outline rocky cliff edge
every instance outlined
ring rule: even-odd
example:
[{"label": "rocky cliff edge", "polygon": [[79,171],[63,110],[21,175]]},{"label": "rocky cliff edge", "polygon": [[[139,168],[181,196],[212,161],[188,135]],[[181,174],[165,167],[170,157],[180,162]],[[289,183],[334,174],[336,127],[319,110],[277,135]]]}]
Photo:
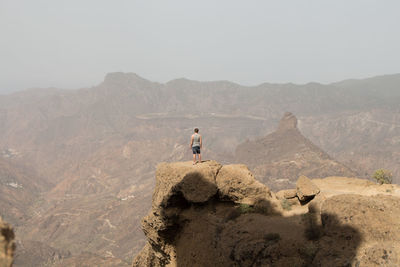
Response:
[{"label": "rocky cliff edge", "polygon": [[398,266],[400,262],[400,188],[394,185],[379,185],[360,179],[337,177],[311,180],[304,176],[299,178],[295,188],[274,193],[269,188],[257,181],[245,165],[229,165],[223,166],[214,161],[207,161],[193,166],[190,162],[162,163],[156,169],[156,183],[151,212],[142,220],[142,226],[147,238],[147,244],[133,261],[133,266]]}]

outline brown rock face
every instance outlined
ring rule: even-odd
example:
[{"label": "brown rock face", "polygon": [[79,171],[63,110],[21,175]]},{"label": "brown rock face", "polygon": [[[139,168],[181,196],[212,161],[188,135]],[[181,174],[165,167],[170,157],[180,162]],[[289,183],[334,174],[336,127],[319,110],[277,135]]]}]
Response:
[{"label": "brown rock face", "polygon": [[284,198],[289,199],[295,198],[297,195],[297,190],[291,189],[287,190],[284,190],[283,194]]},{"label": "brown rock face", "polygon": [[[240,211],[234,207],[236,203],[246,205],[243,207],[250,210],[257,209],[265,213],[274,213],[278,209],[275,198],[267,187],[256,181],[245,165],[234,165],[222,166],[214,161],[209,161],[194,165],[190,162],[166,163],[159,164],[156,173],[156,188],[153,197],[152,211],[143,219],[143,229],[148,239],[148,243],[134,261],[133,266],[188,266],[191,259],[187,258],[187,251],[198,248],[191,247],[195,244],[201,248],[202,252],[195,257],[205,266],[210,263],[210,252],[213,232],[218,229],[214,228],[223,220],[228,221],[240,216]],[[211,217],[203,210],[215,209]],[[196,230],[197,234],[191,232]],[[215,252],[211,253],[216,257]],[[226,258],[220,261],[225,262]]]},{"label": "brown rock face", "polygon": [[305,176],[300,176],[296,183],[296,193],[300,201],[304,201],[315,196],[316,195],[320,192],[319,188],[308,178]]},{"label": "brown rock face", "polygon": [[[152,211],[144,218],[142,223],[143,229],[148,239],[148,243],[142,252],[148,256],[139,255],[135,262],[140,262],[139,266],[143,266],[144,262],[153,266],[163,266],[171,261],[171,257],[176,253],[174,248],[171,244],[183,224],[179,217],[180,212],[193,204],[206,202],[217,194],[216,177],[218,172],[222,166],[218,163],[214,161],[208,161],[194,165],[190,162],[164,163],[158,165],[156,173],[156,186],[153,198]],[[154,249],[158,253],[153,253]]]},{"label": "brown rock face", "polygon": [[258,200],[265,199],[270,199],[272,196],[270,190],[265,186],[256,180],[253,175],[245,165],[228,165],[222,167],[219,172],[216,181],[219,190],[220,198],[231,201],[237,203],[242,203],[252,205],[256,204]]},{"label": "brown rock face", "polygon": [[297,190],[295,189],[289,189],[285,190],[282,190],[277,192],[276,194],[277,198],[282,199],[292,199],[297,198]]},{"label": "brown rock face", "polygon": [[218,163],[214,161],[209,161],[192,166],[186,162],[169,163],[161,163],[157,168],[156,176],[157,180],[156,185],[156,190],[153,196],[153,205],[159,206],[160,205],[168,206],[168,200],[178,192],[181,192],[186,200],[195,203],[205,202],[217,192],[217,188],[215,182],[216,176],[219,170],[222,166]]},{"label": "brown rock face", "polygon": [[[361,183],[356,179],[317,179],[321,192],[309,202],[301,206],[287,201],[284,208],[282,201],[286,192],[281,191],[279,200],[267,187],[256,181],[245,165],[232,165],[222,166],[215,162],[211,161],[194,166],[189,162],[160,164],[157,170],[157,180],[152,209],[149,214],[143,221],[143,229],[147,238],[147,244],[134,260],[133,266],[332,266],[398,266],[400,262],[399,240],[400,188],[396,186],[386,187],[378,187],[371,183]],[[317,193],[316,185],[304,177],[299,180],[300,190],[305,197]],[[359,193],[363,190],[371,195],[343,194],[342,188]],[[388,189],[394,195],[379,195],[379,191],[388,194]],[[193,187],[199,193],[200,197],[194,197]]]},{"label": "brown rock face", "polygon": [[[343,266],[345,256],[347,252],[339,247],[349,244],[354,245],[352,241],[356,234],[353,229],[357,229],[357,235],[363,240],[359,247],[357,254],[351,266],[400,266],[400,222],[399,218],[400,210],[400,199],[397,197],[381,195],[367,196],[348,194],[334,196],[329,198],[322,204],[321,217],[325,234],[337,238],[340,242],[334,247],[328,244],[328,240],[321,240],[320,243],[321,248],[315,256],[315,262],[320,266]],[[348,226],[344,231],[338,231],[337,224]],[[330,255],[337,254],[343,256],[335,259]],[[333,218],[331,214],[337,215]]]},{"label": "brown rock face", "polygon": [[296,116],[289,112],[286,112],[280,122],[279,121],[278,131],[285,131],[293,129],[297,129],[297,120]]},{"label": "brown rock face", "polygon": [[13,261],[14,252],[15,250],[14,235],[13,229],[6,223],[2,221],[1,216],[0,218],[0,267],[8,267],[12,265]]}]

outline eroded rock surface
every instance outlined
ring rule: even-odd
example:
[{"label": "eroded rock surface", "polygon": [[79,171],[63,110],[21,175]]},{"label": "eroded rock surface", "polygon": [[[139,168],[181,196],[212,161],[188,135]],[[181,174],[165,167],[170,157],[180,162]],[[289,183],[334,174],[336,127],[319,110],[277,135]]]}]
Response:
[{"label": "eroded rock surface", "polygon": [[[328,236],[333,237],[338,241],[337,245],[333,246],[329,244],[330,239],[322,239],[319,241],[321,249],[317,252],[314,262],[319,266],[344,266],[344,264],[351,263],[355,266],[400,266],[400,198],[387,195],[364,196],[355,194],[340,194],[327,199],[322,205],[321,216],[324,234]],[[347,249],[342,249],[352,247],[357,252],[352,261]],[[341,259],[333,259],[332,255],[342,255]],[[346,228],[338,229],[336,225],[346,225]],[[344,259],[347,255],[348,259]]]},{"label": "eroded rock surface", "polygon": [[220,198],[223,199],[232,201],[236,203],[242,203],[246,204],[253,205],[262,200],[267,199],[271,199],[272,195],[270,189],[255,179],[254,176],[246,166],[237,164],[238,165],[229,165],[223,166],[216,177],[216,181],[219,192]]},{"label": "eroded rock surface", "polygon": [[[400,219],[400,192],[398,186],[391,185],[392,195],[387,189],[371,183],[361,183],[356,179],[330,178],[313,181],[304,178],[306,186],[302,190],[304,196],[315,196],[307,203],[302,202],[296,189],[296,196],[287,200],[286,196],[293,196],[293,190],[276,194],[257,181],[245,165],[232,165],[222,166],[212,160],[194,166],[189,162],[159,164],[157,171],[157,180],[152,209],[143,220],[143,228],[148,241],[145,247],[134,259],[133,266],[398,266],[400,262],[399,255]],[[360,186],[368,186],[368,196],[341,191],[341,187],[349,189],[352,184],[358,192]],[[332,185],[336,183],[336,187],[328,190],[326,184]]]},{"label": "eroded rock surface", "polygon": [[297,119],[295,115],[289,112],[285,112],[285,113],[281,119],[278,126],[278,131],[285,131],[293,129],[297,129]]},{"label": "eroded rock surface", "polygon": [[306,201],[306,200],[311,198],[318,194],[320,191],[320,190],[310,179],[305,176],[300,176],[296,183],[296,193],[300,201]]},{"label": "eroded rock surface", "polygon": [[178,192],[182,193],[186,200],[195,203],[200,203],[205,202],[217,192],[216,182],[216,175],[222,166],[218,163],[214,161],[209,161],[193,165],[187,163],[189,162],[166,163],[162,163],[157,167],[156,176],[157,182],[155,192],[153,196],[153,206],[157,206],[162,205],[166,207],[168,206],[168,201]]}]

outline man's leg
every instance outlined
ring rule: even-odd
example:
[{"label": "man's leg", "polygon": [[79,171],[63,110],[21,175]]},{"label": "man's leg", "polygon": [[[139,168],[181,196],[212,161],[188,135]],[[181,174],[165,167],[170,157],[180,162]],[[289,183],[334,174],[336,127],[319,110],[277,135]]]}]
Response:
[{"label": "man's leg", "polygon": [[193,164],[196,164],[196,154],[193,154]]},{"label": "man's leg", "polygon": [[201,154],[202,153],[198,154],[200,164],[202,162],[201,158]]}]

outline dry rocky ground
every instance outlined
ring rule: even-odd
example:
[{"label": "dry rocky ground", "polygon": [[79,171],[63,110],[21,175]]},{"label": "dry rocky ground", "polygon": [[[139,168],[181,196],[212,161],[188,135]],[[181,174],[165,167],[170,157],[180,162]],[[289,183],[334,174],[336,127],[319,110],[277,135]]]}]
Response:
[{"label": "dry rocky ground", "polygon": [[361,179],[341,177],[333,177],[311,180],[304,176],[299,178],[295,188],[273,193],[267,187],[257,181],[245,165],[221,165],[214,161],[205,161],[194,166],[189,162],[165,163],[158,165],[156,176],[156,182],[151,211],[143,220],[142,225],[147,238],[147,244],[134,260],[133,266],[378,266],[398,266],[400,262],[400,187],[396,185],[378,185]]}]

